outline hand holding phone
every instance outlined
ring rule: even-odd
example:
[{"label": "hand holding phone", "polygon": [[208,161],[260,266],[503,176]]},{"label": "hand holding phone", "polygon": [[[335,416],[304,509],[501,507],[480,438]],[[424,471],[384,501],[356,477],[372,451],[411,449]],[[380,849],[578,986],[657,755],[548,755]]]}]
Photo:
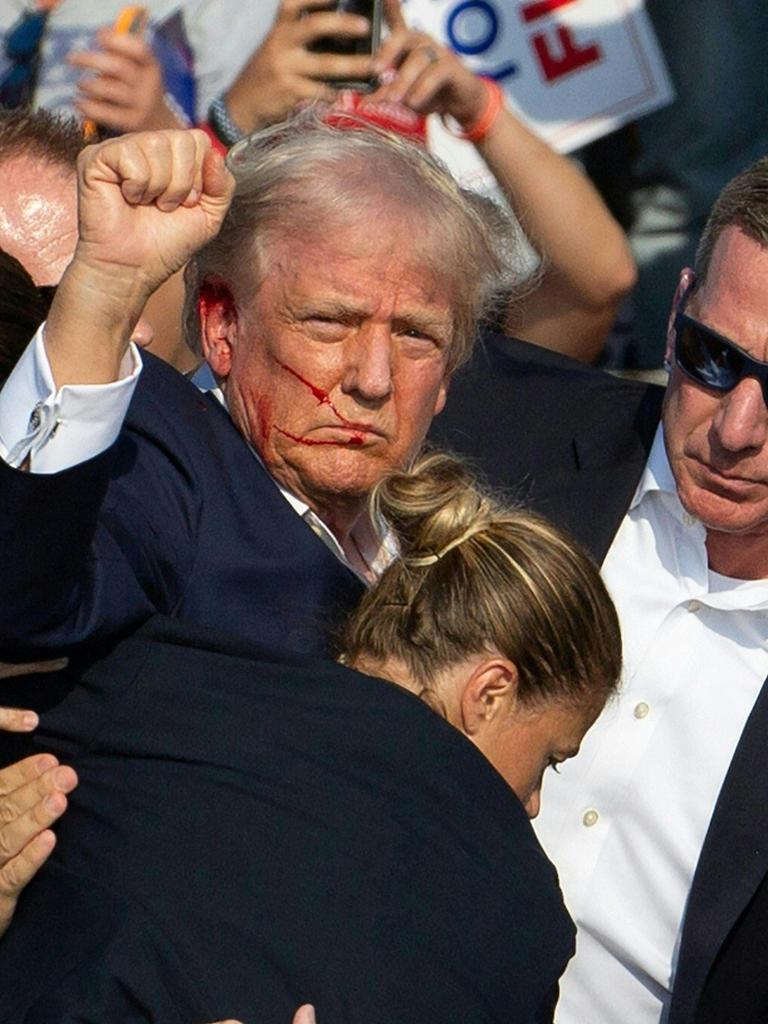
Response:
[{"label": "hand holding phone", "polygon": [[[354,5],[361,0],[342,0],[329,4],[329,0],[282,0],[272,29],[226,94],[226,102],[230,115],[240,130],[246,133],[283,118],[300,102],[318,100],[332,102],[339,87],[353,83],[357,88],[369,88],[372,80],[373,51],[378,43],[377,14],[379,0],[374,3],[374,21],[354,12]],[[336,48],[317,49],[328,46],[327,40],[337,41]],[[365,52],[355,52],[358,47]]]}]

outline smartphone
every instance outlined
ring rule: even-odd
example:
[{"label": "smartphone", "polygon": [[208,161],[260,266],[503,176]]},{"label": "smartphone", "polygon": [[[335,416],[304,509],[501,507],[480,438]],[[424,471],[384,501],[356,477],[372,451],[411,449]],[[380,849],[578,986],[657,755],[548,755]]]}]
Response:
[{"label": "smartphone", "polygon": [[[325,9],[343,13],[349,13],[367,18],[371,26],[370,33],[363,37],[356,38],[328,36],[320,38],[309,46],[313,52],[355,56],[356,55],[371,56],[377,51],[380,43],[382,20],[382,7],[381,0],[335,0]],[[345,80],[333,79],[330,83],[337,87],[354,89],[360,91],[371,91],[376,81],[367,79],[357,80]]]}]

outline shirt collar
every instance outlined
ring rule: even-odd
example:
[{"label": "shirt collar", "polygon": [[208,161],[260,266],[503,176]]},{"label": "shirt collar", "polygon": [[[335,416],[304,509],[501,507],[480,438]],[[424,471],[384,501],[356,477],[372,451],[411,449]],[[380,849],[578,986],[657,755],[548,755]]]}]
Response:
[{"label": "shirt collar", "polygon": [[655,492],[671,495],[677,499],[677,487],[666,452],[664,441],[663,425],[659,424],[645,468],[638,483],[630,508],[635,509],[647,494]]},{"label": "shirt collar", "polygon": [[685,511],[678,497],[676,484],[665,448],[663,426],[659,424],[646,465],[637,487],[630,509],[635,509],[648,497],[658,494],[666,511],[677,520],[680,538],[688,535],[691,543],[695,544],[702,562],[702,571],[706,573],[706,595],[701,595],[701,599],[711,607],[723,610],[740,610],[763,611],[768,609],[768,580],[739,580],[721,575],[707,568],[706,533],[704,526]]}]

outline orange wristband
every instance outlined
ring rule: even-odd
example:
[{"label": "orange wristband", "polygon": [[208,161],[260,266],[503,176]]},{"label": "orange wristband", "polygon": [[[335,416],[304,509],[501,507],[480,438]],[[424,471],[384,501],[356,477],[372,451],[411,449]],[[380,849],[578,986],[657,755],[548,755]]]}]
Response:
[{"label": "orange wristband", "polygon": [[496,120],[503,106],[503,92],[497,81],[481,75],[481,80],[486,90],[487,98],[485,107],[482,113],[475,123],[465,130],[456,133],[459,138],[475,143],[483,141],[488,134]]}]

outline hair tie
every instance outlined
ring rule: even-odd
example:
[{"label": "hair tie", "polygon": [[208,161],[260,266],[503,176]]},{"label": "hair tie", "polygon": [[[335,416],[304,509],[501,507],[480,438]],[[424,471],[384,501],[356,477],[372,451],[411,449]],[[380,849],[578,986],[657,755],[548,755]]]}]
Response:
[{"label": "hair tie", "polygon": [[413,557],[407,557],[406,562],[409,566],[424,567],[432,565],[436,563],[450,551],[463,543],[485,528],[486,522],[468,527],[462,534],[455,538],[447,544],[438,552],[423,556]]}]

